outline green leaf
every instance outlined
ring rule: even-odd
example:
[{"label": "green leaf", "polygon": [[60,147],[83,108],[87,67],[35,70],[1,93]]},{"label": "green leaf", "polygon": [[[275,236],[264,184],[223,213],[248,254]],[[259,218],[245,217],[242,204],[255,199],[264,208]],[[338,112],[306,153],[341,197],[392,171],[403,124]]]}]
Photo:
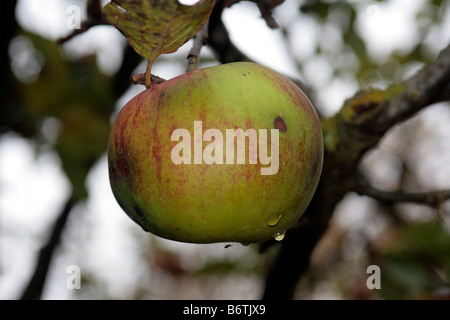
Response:
[{"label": "green leaf", "polygon": [[197,33],[204,24],[209,16],[214,4],[214,0],[201,0],[193,6],[188,6],[180,4],[177,0],[116,0],[107,4],[103,9],[106,20],[120,30],[126,37],[131,46],[136,50],[136,52],[147,59],[149,63],[147,70],[150,70],[153,63],[160,54],[174,52]]}]

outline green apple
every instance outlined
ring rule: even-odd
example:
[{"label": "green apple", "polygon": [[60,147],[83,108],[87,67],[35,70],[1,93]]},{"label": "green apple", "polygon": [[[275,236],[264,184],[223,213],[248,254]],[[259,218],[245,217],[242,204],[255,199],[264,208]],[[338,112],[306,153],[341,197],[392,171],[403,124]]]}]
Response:
[{"label": "green apple", "polygon": [[108,148],[109,177],[113,193],[119,204],[127,214],[145,230],[165,238],[179,241],[197,243],[228,242],[260,242],[272,238],[281,239],[285,231],[299,219],[307,207],[316,189],[322,168],[323,144],[321,125],[314,108],[306,96],[293,82],[271,69],[252,63],[231,63],[193,71],[151,87],[134,97],[119,113],[112,128]]}]

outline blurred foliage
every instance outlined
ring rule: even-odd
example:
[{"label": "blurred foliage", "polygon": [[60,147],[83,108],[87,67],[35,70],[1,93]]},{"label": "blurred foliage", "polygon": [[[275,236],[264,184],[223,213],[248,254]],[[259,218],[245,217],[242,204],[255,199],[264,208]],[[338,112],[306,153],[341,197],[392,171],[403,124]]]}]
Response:
[{"label": "blurred foliage", "polygon": [[[63,170],[71,183],[73,195],[77,200],[89,196],[85,187],[85,180],[94,163],[105,153],[110,126],[110,119],[115,107],[115,99],[112,93],[114,75],[106,76],[97,66],[95,54],[74,60],[68,58],[56,43],[32,33],[19,30],[13,41],[27,41],[31,46],[28,50],[37,56],[38,69],[31,79],[20,80],[20,74],[24,69],[14,69],[14,54],[11,58],[11,68],[17,77],[10,80],[11,70],[2,70],[2,77],[13,84],[13,89],[3,94],[0,112],[0,133],[14,132],[31,141],[39,147],[50,146],[60,157]],[[316,252],[316,260],[299,289],[303,292],[299,297],[314,297],[314,293],[323,290],[324,281],[328,282],[325,290],[331,289],[338,297],[353,298],[417,299],[441,297],[438,292],[445,292],[444,297],[449,298],[450,278],[450,235],[442,223],[434,221],[423,223],[411,223],[398,225],[389,220],[385,235],[393,231],[393,241],[382,241],[381,245],[358,237],[348,240],[350,234],[332,228],[322,243],[324,253]],[[380,0],[375,2],[307,0],[297,1],[299,9],[296,22],[307,16],[312,18],[319,34],[327,28],[331,28],[339,39],[332,39],[337,46],[327,45],[327,33],[323,35],[324,39],[314,39],[314,55],[300,58],[293,54],[299,70],[303,71],[311,59],[324,58],[333,72],[327,83],[334,80],[343,81],[348,77],[362,87],[380,83],[386,85],[401,80],[413,64],[423,65],[433,59],[435,54],[425,41],[431,33],[442,26],[444,15],[450,5],[449,1],[430,0],[425,2],[416,17],[415,29],[417,36],[409,50],[393,51],[387,59],[378,59],[368,50],[367,43],[357,26],[363,7],[373,3],[384,4],[390,0]],[[262,281],[270,255],[260,256],[258,261],[254,246],[247,248],[251,254],[241,254],[234,259],[216,258],[190,269],[185,267],[176,255],[181,254],[155,246],[142,245],[148,269],[162,277],[170,277],[171,281],[188,287],[193,284],[186,277],[209,279],[217,283],[213,276],[247,275],[254,274]],[[83,292],[83,297],[116,298],[106,292],[101,282],[93,272],[83,273],[83,285],[92,289]],[[381,267],[382,290],[378,292],[367,292],[365,267],[373,262]],[[141,275],[143,279],[133,297],[153,297],[149,292],[161,285],[158,281],[146,278]],[[289,35],[291,25],[278,20],[285,34]],[[359,246],[357,258],[348,252],[356,242]],[[312,94],[316,96],[322,87],[312,87]],[[286,36],[287,46],[296,40]],[[349,56],[346,64],[339,59]]]},{"label": "blurred foliage", "polygon": [[[334,81],[349,82],[356,81],[360,89],[364,89],[374,86],[384,86],[404,80],[406,76],[410,76],[412,70],[432,61],[437,53],[434,48],[441,46],[430,40],[440,28],[444,28],[445,16],[450,5],[450,1],[437,1],[429,0],[423,3],[414,19],[413,30],[414,38],[407,48],[393,49],[387,57],[382,57],[375,55],[369,50],[367,40],[361,26],[361,21],[371,19],[375,15],[383,15],[394,1],[383,0],[373,1],[356,1],[306,0],[299,2],[299,20],[303,16],[314,21],[317,37],[314,41],[313,55],[292,55],[297,61],[298,68],[306,78],[307,84],[309,79],[304,71],[310,62],[319,60],[323,58],[331,69],[331,75],[324,84],[312,88],[313,97],[318,95],[318,91]],[[295,38],[290,39],[292,25],[290,23],[283,26],[290,42],[295,44]],[[325,107],[314,101],[320,112]]]},{"label": "blurred foliage", "polygon": [[396,241],[386,248],[384,248],[380,256],[380,267],[382,271],[381,284],[381,296],[386,299],[417,299],[450,298],[450,235],[439,223],[433,222],[425,223],[412,223],[404,226],[398,230],[398,235]]},{"label": "blurred foliage", "polygon": [[[21,98],[20,104],[25,111],[16,130],[33,140],[39,145],[51,145],[60,157],[64,171],[72,185],[73,196],[77,199],[85,198],[87,194],[85,187],[85,179],[91,167],[95,162],[105,151],[110,128],[110,116],[114,108],[114,101],[110,92],[111,80],[99,70],[94,55],[84,57],[78,60],[72,61],[64,57],[60,46],[49,40],[28,32],[24,32],[16,40],[30,42],[34,50],[40,53],[44,58],[43,64],[36,80],[29,83],[17,83],[17,89]],[[55,127],[49,129],[54,131],[50,141],[45,134],[49,125]],[[6,105],[13,109],[18,107],[14,105]],[[49,123],[48,119],[54,120]]]}]

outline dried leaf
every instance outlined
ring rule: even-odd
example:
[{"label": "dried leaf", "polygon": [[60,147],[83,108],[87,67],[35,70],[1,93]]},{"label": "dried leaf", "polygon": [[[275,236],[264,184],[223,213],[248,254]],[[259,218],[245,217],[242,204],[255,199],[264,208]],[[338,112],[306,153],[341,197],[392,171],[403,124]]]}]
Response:
[{"label": "dried leaf", "polygon": [[106,20],[120,30],[126,37],[131,46],[136,50],[136,52],[147,59],[149,63],[148,71],[153,63],[160,54],[174,52],[197,33],[204,24],[209,16],[214,4],[214,0],[201,0],[193,6],[182,5],[176,0],[115,0],[107,4],[103,9]]}]

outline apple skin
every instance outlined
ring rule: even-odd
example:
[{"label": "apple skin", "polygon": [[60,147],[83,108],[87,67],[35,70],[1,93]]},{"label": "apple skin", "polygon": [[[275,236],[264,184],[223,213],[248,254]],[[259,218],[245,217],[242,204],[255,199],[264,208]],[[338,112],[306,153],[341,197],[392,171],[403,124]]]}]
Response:
[{"label": "apple skin", "polygon": [[[315,110],[305,94],[291,81],[273,70],[253,63],[239,62],[210,67],[190,72],[156,85],[140,93],[128,102],[117,116],[111,132],[108,147],[108,161],[110,182],[114,196],[124,211],[145,230],[162,237],[178,241],[194,243],[237,242],[248,243],[265,241],[282,234],[298,220],[306,209],[315,191],[321,174],[323,157],[323,141],[321,125]],[[202,121],[203,132],[210,128],[220,129],[225,139],[226,129],[268,129],[268,148],[270,153],[270,129],[279,129],[279,168],[277,173],[272,175],[260,175],[261,163],[249,164],[247,143],[245,164],[173,164],[170,151],[180,142],[171,140],[172,131],[179,128],[187,129],[194,138],[194,121]],[[203,149],[210,143],[203,141]]]}]

